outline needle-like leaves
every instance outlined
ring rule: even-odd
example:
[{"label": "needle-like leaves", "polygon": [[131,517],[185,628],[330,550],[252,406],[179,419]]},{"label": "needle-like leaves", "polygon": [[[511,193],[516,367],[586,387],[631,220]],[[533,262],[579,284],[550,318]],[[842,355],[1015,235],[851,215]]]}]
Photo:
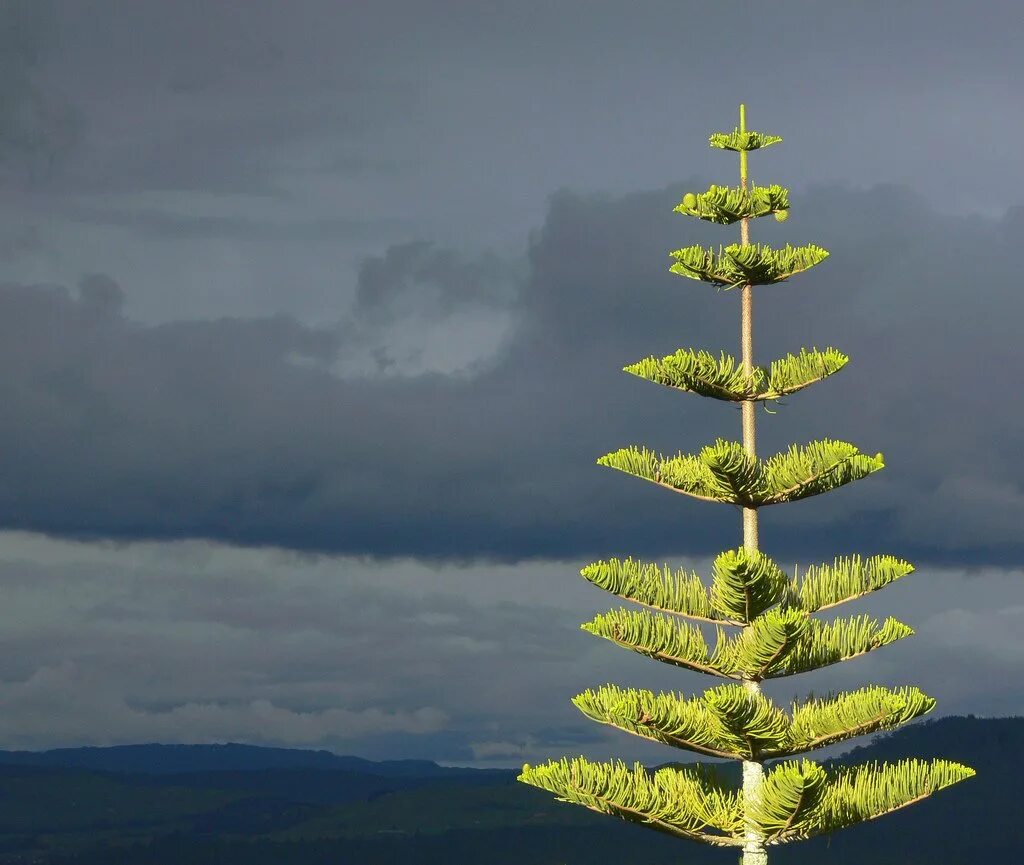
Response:
[{"label": "needle-like leaves", "polygon": [[740,846],[744,840],[744,805],[750,822],[764,835],[766,845],[776,845],[829,833],[891,813],[974,775],[974,770],[953,761],[908,759],[899,762],[827,769],[811,760],[788,761],[775,765],[767,772],[756,799],[745,803],[741,792],[728,791],[708,769],[666,767],[651,773],[637,761],[631,770],[621,761],[597,764],[582,757],[533,766],[525,764],[517,780],[556,794],[557,799],[644,825],[664,833],[717,846]]},{"label": "needle-like leaves", "polygon": [[[647,611],[637,611],[625,609],[614,609],[605,614],[599,614],[590,621],[581,625],[581,629],[657,660],[707,674],[733,678],[730,674],[720,669],[717,663],[718,653],[712,656],[702,633],[698,627],[675,618]],[[724,635],[720,634],[718,643],[722,643]]]},{"label": "needle-like leaves", "polygon": [[[781,844],[835,831],[895,811],[974,774],[969,767],[943,760],[833,768],[791,757],[903,724],[933,710],[936,701],[913,686],[894,689],[876,686],[794,702],[787,714],[759,689],[762,681],[810,671],[856,657],[913,634],[913,629],[891,617],[881,623],[865,615],[824,621],[813,614],[880,589],[914,570],[911,564],[892,556],[842,557],[789,576],[757,548],[756,525],[744,520],[744,546],[717,555],[709,587],[695,573],[630,559],[600,560],[581,569],[584,579],[647,610],[618,609],[596,616],[581,629],[661,662],[730,680],[695,697],[607,685],[578,694],[572,701],[589,718],[637,736],[702,755],[744,762],[743,789],[728,790],[705,768],[669,766],[650,774],[640,764],[590,763],[583,757],[524,768],[518,780],[554,792],[560,799],[671,834],[719,846],[744,847],[743,860],[764,862],[764,844]],[[884,467],[883,454],[863,454],[852,444],[830,439],[808,442],[761,460],[756,456],[744,411],[744,444],[719,438],[695,454],[663,455],[635,445],[601,456],[597,462],[697,499],[750,508],[801,500],[856,481]],[[780,399],[840,371],[850,359],[832,347],[789,354],[766,367],[703,350],[681,349],[660,359],[650,355],[623,370],[654,383],[724,401],[747,403]],[[780,283],[825,261],[830,252],[814,244],[780,248],[746,242],[711,248],[695,245],[670,252],[672,273],[726,288]],[[740,105],[740,128],[709,136],[710,146],[740,152],[740,187],[711,185],[704,193],[687,193],[674,211],[722,226],[745,221],[770,214],[782,223],[789,213],[788,189],[777,185],[764,187],[748,184],[748,152],[783,141],[781,137],[746,130],[744,106]],[[686,619],[716,625],[714,647],[698,625]],[[781,760],[763,775],[748,769],[767,760]],[[742,321],[745,350],[751,324],[745,303]]]},{"label": "needle-like leaves", "polygon": [[879,453],[872,457],[861,453],[854,445],[829,439],[810,442],[802,447],[793,445],[786,451],[761,462],[747,454],[741,443],[719,438],[695,456],[678,453],[673,457],[667,457],[643,447],[627,447],[600,457],[597,462],[699,499],[752,507],[757,507],[801,499],[829,491],[864,477],[884,467],[883,455]]},{"label": "needle-like leaves", "polygon": [[718,359],[705,350],[680,349],[674,354],[658,359],[652,356],[623,368],[627,372],[649,381],[725,401],[760,400],[775,400],[800,390],[840,370],[849,360],[848,356],[832,348],[822,351],[801,349],[799,355],[787,354],[784,358],[773,361],[769,367],[755,366],[750,376],[746,376],[734,357],[723,352]]},{"label": "needle-like leaves", "polygon": [[777,749],[766,751],[764,755],[772,757],[787,756],[813,750],[870,733],[892,729],[915,718],[925,715],[935,707],[936,701],[915,687],[890,689],[879,686],[869,686],[856,691],[820,698],[811,698],[802,703],[794,703],[792,710],[792,723],[786,738]]},{"label": "needle-like leaves", "polygon": [[580,570],[581,575],[595,585],[624,599],[645,605],[653,609],[670,612],[696,620],[726,623],[730,621],[712,609],[708,591],[697,572],[686,573],[681,567],[674,572],[668,566],[636,561],[630,557],[625,560],[614,558],[591,563]]},{"label": "needle-like leaves", "polygon": [[733,503],[729,491],[720,487],[705,462],[698,457],[679,453],[674,457],[668,458],[646,448],[627,447],[603,456],[596,461],[598,465],[608,466],[694,497],[710,501],[720,501]]},{"label": "needle-like leaves", "polygon": [[789,210],[788,189],[775,184],[768,187],[753,186],[748,190],[738,187],[724,187],[712,184],[706,193],[694,194],[687,194],[674,211],[726,226],[744,218],[753,218]]},{"label": "needle-like leaves", "polygon": [[742,547],[718,554],[712,566],[713,580],[710,589],[710,602],[713,609],[722,618],[730,622],[749,623],[766,610],[782,601],[789,586],[789,579],[773,560],[760,551]]},{"label": "needle-like leaves", "polygon": [[882,730],[890,730],[932,710],[936,701],[916,688],[889,689],[872,685],[859,690],[793,704],[792,718],[761,693],[754,693],[739,684],[729,683],[711,689],[696,697],[687,698],[681,693],[653,692],[642,689],[625,689],[609,684],[579,694],[571,700],[590,719],[648,739],[707,756],[740,760],[762,760],[788,757]]},{"label": "needle-like leaves", "polygon": [[[587,690],[572,699],[573,704],[592,720],[618,728],[642,737],[662,742],[675,747],[714,757],[750,758],[750,748],[725,726],[724,719],[715,712],[705,698],[685,699],[682,694],[677,695],[663,692],[656,695],[650,691],[639,689],[625,689],[609,684],[594,690]],[[743,690],[742,686],[731,684],[719,687]]]},{"label": "needle-like leaves", "polygon": [[644,610],[614,609],[581,625],[581,629],[656,660],[707,674],[735,680],[777,678],[813,670],[858,656],[913,634],[910,627],[890,617],[882,625],[866,616],[823,622],[795,609],[774,608],[765,612],[735,636],[729,638],[719,626],[715,649],[711,651],[699,627],[676,618]]},{"label": "needle-like leaves", "polygon": [[673,569],[666,564],[614,558],[594,562],[581,569],[580,574],[591,583],[621,598],[655,609],[710,623],[743,626],[775,604],[809,613],[825,610],[875,591],[914,571],[912,563],[889,555],[836,557],[833,564],[810,565],[799,578],[789,578],[773,560],[761,551],[739,548],[718,554],[712,565],[712,582],[709,590],[695,570]]},{"label": "needle-like leaves", "polygon": [[754,131],[747,131],[741,132],[737,126],[732,133],[715,132],[709,138],[709,146],[741,152],[742,151],[751,151],[769,146],[782,141],[782,137]]},{"label": "needle-like leaves", "polygon": [[570,802],[632,822],[641,823],[661,832],[717,846],[732,846],[741,843],[737,837],[742,821],[737,794],[722,787],[711,771],[701,768],[690,769],[662,768],[651,774],[637,761],[631,771],[624,762],[593,763],[580,756],[570,761],[564,758],[536,766],[525,764],[517,780],[554,793],[559,801]]},{"label": "needle-like leaves", "polygon": [[784,604],[810,612],[820,611],[863,596],[877,590],[914,571],[914,566],[907,561],[888,555],[880,555],[863,559],[858,555],[846,557],[837,557],[832,565],[825,564],[809,566],[800,579],[795,576],[791,581]]},{"label": "needle-like leaves", "polygon": [[942,789],[977,774],[973,769],[951,761],[908,759],[889,764],[874,763],[842,768],[828,772],[809,760],[784,762],[766,773],[761,802],[754,805],[751,814],[764,830],[767,845],[806,839],[877,818],[918,801]]},{"label": "needle-like leaves", "polygon": [[881,624],[865,615],[844,619],[840,618],[828,623],[813,618],[809,620],[810,625],[803,638],[785,657],[781,663],[772,668],[765,678],[777,678],[817,669],[856,657],[914,634],[913,629],[890,616]]},{"label": "needle-like leaves", "polygon": [[720,246],[717,255],[713,250],[697,245],[673,251],[669,254],[677,261],[669,268],[670,272],[694,279],[719,285],[729,289],[747,284],[766,285],[781,282],[822,262],[830,255],[828,251],[814,244],[796,247],[787,244],[783,249],[774,249],[765,244],[731,244],[724,247]]},{"label": "needle-like leaves", "polygon": [[844,442],[826,439],[809,443],[805,446],[791,445],[787,452],[778,454],[764,461],[762,469],[763,486],[766,492],[763,504],[772,504],[787,501],[794,501],[828,491],[864,477],[884,467],[883,455],[879,453],[872,456],[861,454],[855,446]]},{"label": "needle-like leaves", "polygon": [[766,844],[785,837],[785,833],[794,831],[795,827],[809,823],[825,792],[828,776],[826,770],[818,764],[809,760],[783,762],[766,773],[756,799],[745,803],[746,817],[757,826],[765,840]]},{"label": "needle-like leaves", "polygon": [[709,591],[697,573],[680,568],[673,572],[668,566],[614,558],[591,563],[580,570],[581,575],[590,582],[624,599],[661,611],[674,613],[695,620],[720,624],[745,625],[762,612],[781,601],[791,589],[787,575],[764,553],[741,548],[720,553],[713,563],[713,581]]},{"label": "needle-like leaves", "polygon": [[794,610],[771,609],[755,619],[751,626],[743,629],[738,635],[725,641],[720,639],[716,651],[716,661],[723,668],[729,670],[733,676],[758,680],[775,675],[784,675],[788,657],[804,643],[813,632],[812,625],[817,624],[801,612]]}]

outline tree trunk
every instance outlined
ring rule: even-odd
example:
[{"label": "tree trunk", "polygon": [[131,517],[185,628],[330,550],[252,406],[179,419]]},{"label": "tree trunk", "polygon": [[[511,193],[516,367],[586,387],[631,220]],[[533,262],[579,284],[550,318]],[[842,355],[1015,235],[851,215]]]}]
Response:
[{"label": "tree trunk", "polygon": [[[742,367],[745,374],[750,376],[753,366],[752,327],[752,284],[745,284],[741,290],[741,339]],[[759,799],[765,769],[760,761],[743,761],[743,795],[746,815],[749,804]],[[745,835],[746,839],[741,860],[742,865],[767,865],[768,859],[762,836],[748,821]],[[744,449],[751,457],[756,457],[755,401],[747,400],[742,403],[742,428]],[[749,551],[758,551],[758,514],[756,508],[743,508],[743,530],[744,548]],[[741,151],[740,156],[741,187],[747,190],[747,151]],[[749,245],[749,219],[741,219],[741,245]],[[753,694],[760,693],[760,683],[755,681],[744,681],[745,690]],[[740,105],[740,133],[745,132],[745,106]]]}]

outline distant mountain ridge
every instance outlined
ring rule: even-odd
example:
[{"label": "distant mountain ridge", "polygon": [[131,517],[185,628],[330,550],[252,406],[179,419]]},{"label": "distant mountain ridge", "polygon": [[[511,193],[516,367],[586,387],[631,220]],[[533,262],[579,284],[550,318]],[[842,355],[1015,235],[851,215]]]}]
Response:
[{"label": "distant mountain ridge", "polygon": [[[284,862],[306,865],[444,865],[485,861],[492,865],[619,865],[623,862],[685,861],[691,865],[721,865],[723,853],[558,801],[548,793],[516,782],[517,770],[442,767],[425,760],[374,761],[320,751],[239,745],[148,745],[0,752],[0,865],[279,865]],[[1024,718],[946,717],[906,725],[825,763],[850,764],[907,758],[947,758],[976,768],[977,776],[897,814],[803,844],[781,847],[772,857],[781,865],[972,865],[979,862],[1016,861],[1024,856],[1024,832],[1018,766],[1024,751]],[[725,780],[737,780],[738,763],[718,764]]]},{"label": "distant mountain ridge", "polygon": [[166,744],[150,743],[101,747],[95,746],[51,749],[44,751],[0,751],[0,765],[39,766],[88,769],[95,771],[157,775],[208,772],[284,769],[307,769],[338,770],[388,777],[450,777],[460,774],[497,771],[458,767],[443,767],[430,760],[400,760],[374,761],[352,756],[341,756],[325,750],[311,750],[256,746],[236,743],[218,744]]},{"label": "distant mountain ridge", "polygon": [[[322,750],[260,746],[237,743],[215,744],[144,744],[60,748],[41,751],[0,750],[0,766],[38,766],[83,769],[102,772],[160,775],[288,769],[334,770],[390,778],[441,778],[468,775],[497,775],[518,774],[519,769],[480,769],[468,767],[444,767],[433,761],[412,759],[376,761]],[[823,761],[856,762],[861,757],[877,759],[883,750],[887,759],[898,759],[902,747],[919,750],[926,743],[931,746],[917,756],[959,760],[954,754],[931,753],[937,745],[949,745],[969,734],[980,722],[996,732],[999,739],[1024,725],[1024,717],[980,718],[969,715],[924,720],[872,738],[865,744],[857,745],[839,757]],[[692,765],[693,760],[663,762],[647,767],[652,770],[662,767]]]}]

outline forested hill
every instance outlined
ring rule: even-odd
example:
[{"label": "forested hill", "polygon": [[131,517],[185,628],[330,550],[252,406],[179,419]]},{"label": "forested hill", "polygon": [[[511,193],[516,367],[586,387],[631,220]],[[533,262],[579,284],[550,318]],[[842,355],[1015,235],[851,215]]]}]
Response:
[{"label": "forested hill", "polygon": [[[140,746],[58,750],[32,756],[29,752],[0,753],[0,861],[60,865],[207,865],[278,865],[379,865],[445,865],[486,861],[491,865],[624,865],[684,861],[691,865],[734,863],[734,852],[711,849],[555,800],[552,795],[515,781],[517,770],[446,769],[428,761],[372,762],[323,752],[231,746]],[[952,717],[912,724],[845,754],[838,762],[944,757],[973,766],[978,775],[900,812],[826,838],[772,849],[771,865],[935,865],[964,865],[989,861],[1015,861],[1024,854],[1024,806],[1019,791],[1019,766],[1024,754],[1024,718]]]},{"label": "forested hill", "polygon": [[214,745],[148,744],[53,749],[41,752],[25,751],[0,751],[0,765],[26,765],[89,769],[110,772],[161,774],[173,774],[206,771],[235,771],[281,769],[319,769],[342,770],[388,777],[438,777],[477,772],[482,770],[442,767],[432,761],[418,760],[373,761],[353,756],[341,756],[325,750],[308,750],[265,747],[230,743]]}]

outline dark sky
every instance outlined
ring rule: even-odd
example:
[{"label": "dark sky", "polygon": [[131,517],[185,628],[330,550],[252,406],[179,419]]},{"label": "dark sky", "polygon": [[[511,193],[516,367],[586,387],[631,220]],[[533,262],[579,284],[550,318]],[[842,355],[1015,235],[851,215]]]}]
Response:
[{"label": "dark sky", "polygon": [[761,547],[786,567],[883,552],[913,561],[916,574],[844,612],[902,616],[918,636],[872,655],[773,687],[775,697],[866,684],[919,684],[939,699],[938,713],[1019,714],[1024,710],[1024,498],[1020,246],[1024,212],[1018,4],[619,2],[448,2],[0,0],[0,589],[0,748],[153,741],[243,741],[472,765],[514,766],[565,754],[661,761],[677,755],[586,720],[568,698],[605,682],[694,693],[716,683],[619,650],[577,627],[619,602],[579,578],[582,565],[611,556],[657,559],[698,569],[742,540],[737,511],[678,496],[594,464],[598,456],[632,443],[670,454],[741,435],[737,407],[651,385],[621,371],[625,364],[685,347],[738,353],[739,295],[668,273],[673,248],[738,242],[740,232],[671,212],[685,192],[738,183],[737,154],[707,147],[709,133],[733,130],[743,101],[750,127],[785,139],[749,157],[752,181],[790,189],[791,219],[752,221],[753,242],[823,245],[831,258],[785,284],[755,288],[755,359],[762,364],[805,346],[834,346],[852,357],[842,372],[757,416],[760,454],[826,437],[885,454],[886,469],[845,489],[761,513]]}]

